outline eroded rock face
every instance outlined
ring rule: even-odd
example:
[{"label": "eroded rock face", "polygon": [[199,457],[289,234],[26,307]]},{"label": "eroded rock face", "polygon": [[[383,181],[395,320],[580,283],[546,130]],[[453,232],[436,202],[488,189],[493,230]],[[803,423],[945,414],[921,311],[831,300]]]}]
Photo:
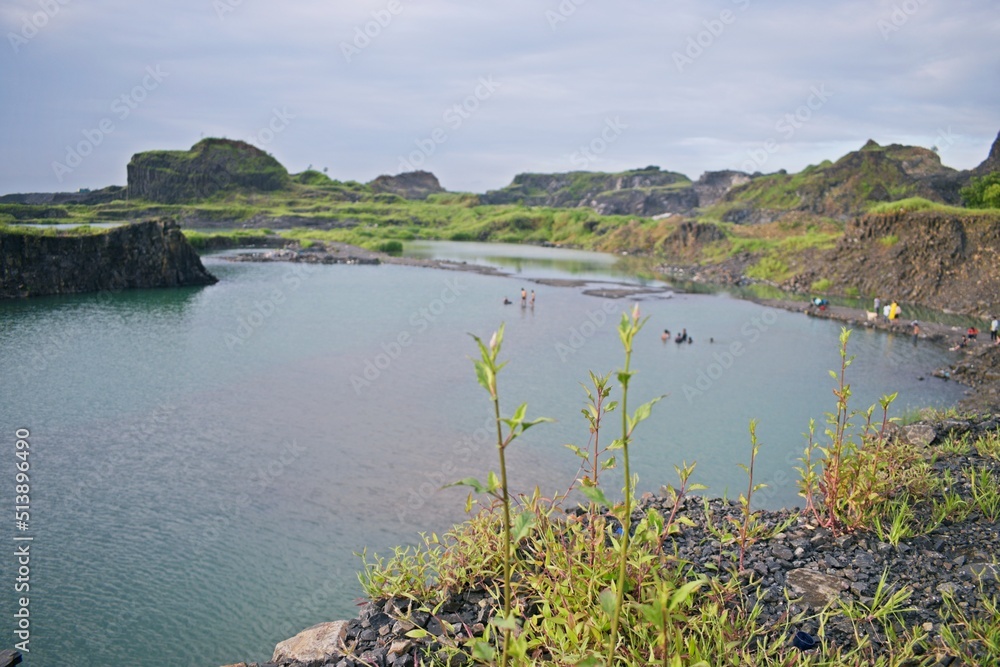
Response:
[{"label": "eroded rock face", "polygon": [[318,624],[276,645],[271,661],[278,664],[301,663],[308,665],[322,664],[343,656],[346,652],[345,638],[347,633],[348,621],[337,621]]},{"label": "eroded rock face", "polygon": [[198,255],[185,238],[177,224],[169,220],[153,220],[116,227],[100,234],[81,236],[44,236],[0,232],[0,298],[14,298],[43,295],[79,293],[141,288],[193,286],[214,284],[217,280],[204,267]]}]

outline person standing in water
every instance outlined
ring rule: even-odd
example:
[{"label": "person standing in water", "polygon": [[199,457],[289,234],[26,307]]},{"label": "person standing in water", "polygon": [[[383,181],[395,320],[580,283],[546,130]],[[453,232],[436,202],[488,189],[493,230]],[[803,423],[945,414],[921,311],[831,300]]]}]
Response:
[{"label": "person standing in water", "polygon": [[531,290],[530,299],[530,304],[533,309],[533,306],[534,308],[536,295],[534,290]]},{"label": "person standing in water", "polygon": [[521,304],[523,308],[526,304],[527,296],[527,291],[523,288],[522,287],[521,294]]}]

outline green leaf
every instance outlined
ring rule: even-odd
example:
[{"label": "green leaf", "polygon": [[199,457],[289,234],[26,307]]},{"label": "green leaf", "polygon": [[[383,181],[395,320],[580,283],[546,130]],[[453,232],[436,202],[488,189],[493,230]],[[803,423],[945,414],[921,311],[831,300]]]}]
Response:
[{"label": "green leaf", "polygon": [[638,407],[634,413],[632,420],[633,424],[637,424],[649,418],[651,414],[652,406],[664,398],[664,396],[659,396]]},{"label": "green leaf", "polygon": [[500,482],[495,472],[491,471],[488,474],[488,478],[486,491],[489,493],[493,493],[500,488]]},{"label": "green leaf", "polygon": [[611,401],[604,407],[604,411],[607,412],[611,412],[615,410],[618,406],[618,402],[616,401]]},{"label": "green leaf", "polygon": [[625,446],[625,439],[618,438],[613,441],[607,448],[608,451],[611,451],[621,449]]},{"label": "green leaf", "polygon": [[506,630],[516,631],[518,628],[517,622],[515,616],[512,614],[505,618],[498,616],[491,619],[490,623],[499,629]]},{"label": "green leaf", "polygon": [[521,423],[524,419],[526,413],[527,407],[527,403],[523,403],[518,406],[510,420],[511,422],[516,423]]},{"label": "green leaf", "polygon": [[431,635],[426,629],[420,628],[416,628],[405,633],[405,636],[411,638],[416,639],[420,639]]},{"label": "green leaf", "polygon": [[609,588],[601,591],[599,598],[601,609],[609,616],[613,616],[617,601],[614,592]]},{"label": "green leaf", "polygon": [[569,444],[565,444],[564,446],[572,451],[579,457],[583,459],[588,460],[589,458],[589,454],[585,452],[579,447],[575,445]]},{"label": "green leaf", "polygon": [[596,504],[607,507],[611,505],[604,493],[599,487],[585,486],[581,488],[581,492],[590,500]]},{"label": "green leaf", "polygon": [[442,488],[447,488],[457,486],[468,486],[473,488],[478,493],[486,493],[487,489],[480,481],[472,477],[468,477],[463,479],[446,485]]},{"label": "green leaf", "polygon": [[516,517],[513,527],[513,532],[512,539],[515,544],[519,542],[529,534],[535,523],[535,517],[528,512],[523,512]]},{"label": "green leaf", "polygon": [[492,663],[495,659],[495,651],[492,645],[486,641],[476,641],[473,646],[472,653],[472,657],[477,661],[485,663]]},{"label": "green leaf", "polygon": [[676,609],[680,605],[689,601],[695,591],[701,587],[707,582],[703,579],[699,579],[685,584],[676,590],[671,597],[668,607],[672,610]]},{"label": "green leaf", "polygon": [[612,456],[601,463],[600,469],[603,470],[613,469],[617,464],[616,457]]}]

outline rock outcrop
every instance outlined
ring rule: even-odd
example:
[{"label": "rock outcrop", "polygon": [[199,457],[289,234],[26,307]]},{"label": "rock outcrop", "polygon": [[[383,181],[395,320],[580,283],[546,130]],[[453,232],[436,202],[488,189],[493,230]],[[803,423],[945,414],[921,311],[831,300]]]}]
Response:
[{"label": "rock outcrop", "polygon": [[873,204],[911,197],[922,197],[931,201],[956,205],[960,202],[959,190],[968,182],[969,173],[954,170],[941,164],[939,156],[929,149],[895,144],[883,147],[870,139],[861,149],[847,154],[836,161],[811,166],[796,174],[781,172],[753,178],[750,182],[728,190],[721,200],[730,206],[722,215],[725,221],[743,224],[772,222],[788,215],[805,213],[846,222],[864,211]]},{"label": "rock outcrop", "polygon": [[206,270],[197,254],[184,237],[176,223],[169,220],[151,220],[114,228],[95,234],[71,234],[53,235],[0,231],[0,298],[15,298],[31,296],[120,290],[134,288],[175,287],[213,284],[218,280]]},{"label": "rock outcrop", "polygon": [[840,289],[855,287],[860,294],[916,303],[940,310],[980,316],[1000,313],[1000,213],[974,212],[963,214],[928,210],[864,215],[850,221],[839,244],[823,257],[816,268],[801,274],[787,287],[807,292],[812,281],[826,278]]},{"label": "rock outcrop", "polygon": [[267,192],[288,188],[291,182],[288,172],[275,158],[248,143],[223,139],[204,139],[187,151],[152,151],[135,154],[127,166],[129,198],[161,203],[176,204],[208,198],[220,192],[233,190]]},{"label": "rock outcrop", "polygon": [[435,175],[426,171],[413,171],[399,174],[395,176],[383,175],[376,178],[368,184],[373,192],[395,194],[405,199],[416,200],[423,200],[432,194],[445,192]]},{"label": "rock outcrop", "polygon": [[978,176],[984,176],[992,172],[1000,171],[1000,132],[992,145],[989,155],[986,160],[978,166],[972,171],[973,175]]}]

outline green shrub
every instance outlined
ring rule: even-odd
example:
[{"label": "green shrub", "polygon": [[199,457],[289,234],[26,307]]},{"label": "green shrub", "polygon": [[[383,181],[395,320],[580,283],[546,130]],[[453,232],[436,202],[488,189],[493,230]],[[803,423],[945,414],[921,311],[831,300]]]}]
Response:
[{"label": "green shrub", "polygon": [[832,280],[824,278],[813,282],[810,287],[810,291],[820,293],[826,293],[832,288],[833,284]]}]

